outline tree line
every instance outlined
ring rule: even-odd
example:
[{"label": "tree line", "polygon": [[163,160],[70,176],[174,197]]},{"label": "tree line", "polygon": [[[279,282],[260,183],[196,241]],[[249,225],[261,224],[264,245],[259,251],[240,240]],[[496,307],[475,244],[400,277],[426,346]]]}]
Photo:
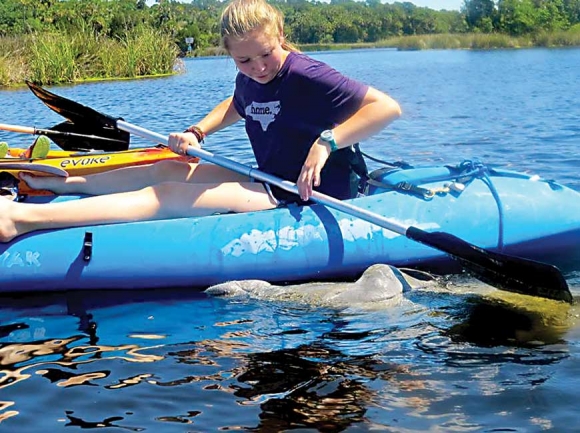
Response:
[{"label": "tree line", "polygon": [[[383,3],[379,0],[333,0],[329,3],[303,0],[271,0],[285,15],[286,35],[295,44],[370,43],[401,36],[458,33],[502,33],[517,37],[534,33],[580,29],[580,0],[465,0],[460,11],[437,11],[407,2]],[[144,0],[1,0],[0,5],[0,36],[6,37],[48,32],[73,33],[81,31],[118,39],[141,26],[150,27],[170,35],[182,51],[205,49],[219,46],[219,16],[227,1],[211,0],[194,0],[188,3],[171,0],[158,0],[150,7]],[[186,43],[185,37],[194,38],[191,44]]]}]

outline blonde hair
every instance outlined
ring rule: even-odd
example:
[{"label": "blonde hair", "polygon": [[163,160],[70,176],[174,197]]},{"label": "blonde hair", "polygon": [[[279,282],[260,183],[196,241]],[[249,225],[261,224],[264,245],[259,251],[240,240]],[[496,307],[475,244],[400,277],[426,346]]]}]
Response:
[{"label": "blonde hair", "polygon": [[281,11],[269,4],[264,0],[233,0],[222,12],[220,23],[221,29],[221,42],[223,47],[229,52],[228,41],[231,39],[244,39],[248,33],[258,29],[268,36],[274,38],[284,38],[281,48],[291,51],[299,51],[294,45],[285,41],[284,34],[284,18]]}]

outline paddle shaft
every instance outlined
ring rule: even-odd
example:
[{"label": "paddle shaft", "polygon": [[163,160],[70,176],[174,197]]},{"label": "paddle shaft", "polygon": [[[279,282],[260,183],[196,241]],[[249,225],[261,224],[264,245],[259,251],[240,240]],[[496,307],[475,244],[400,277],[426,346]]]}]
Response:
[{"label": "paddle shaft", "polygon": [[[547,264],[483,249],[445,232],[426,232],[414,226],[403,226],[380,215],[313,190],[312,200],[329,207],[366,221],[448,254],[456,259],[479,279],[500,289],[525,294],[570,302],[573,300],[566,281],[560,271],[554,266]],[[189,147],[187,153],[228,169],[276,186],[291,193],[299,194],[297,186],[293,183],[199,148]],[[118,119],[117,127],[122,130],[161,144],[167,144],[168,137]]]},{"label": "paddle shaft", "polygon": [[124,143],[122,140],[111,138],[92,135],[81,134],[69,132],[57,131],[49,129],[39,129],[31,127],[21,126],[17,125],[3,124],[0,123],[0,130],[3,130],[20,133],[36,135],[41,135],[59,137],[65,137],[85,139],[120,143]]}]

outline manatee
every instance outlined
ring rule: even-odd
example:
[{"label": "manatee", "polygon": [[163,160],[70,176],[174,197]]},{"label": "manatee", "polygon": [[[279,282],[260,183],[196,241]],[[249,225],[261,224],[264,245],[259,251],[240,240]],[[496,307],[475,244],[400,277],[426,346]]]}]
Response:
[{"label": "manatee", "polygon": [[[580,332],[580,307],[563,302],[504,291],[475,280],[467,274],[437,277],[414,270],[400,270],[389,265],[379,264],[368,268],[357,282],[313,283],[279,286],[260,280],[242,280],[226,282],[206,289],[208,295],[274,301],[286,301],[347,311],[388,311],[391,318],[393,313],[404,314],[408,306],[414,309],[418,307],[433,308],[429,300],[424,298],[417,304],[417,297],[406,299],[405,293],[411,290],[427,294],[429,298],[452,294],[461,297],[464,306],[462,313],[465,317],[446,332],[452,339],[486,345],[507,344],[553,344],[561,342],[567,332]],[[580,290],[578,282],[573,292],[577,294]],[[413,278],[410,273],[421,278]]]},{"label": "manatee", "polygon": [[290,301],[339,308],[358,306],[371,306],[378,308],[383,308],[385,303],[394,303],[401,302],[403,293],[429,283],[414,278],[389,265],[377,264],[368,268],[356,282],[319,282],[282,286],[274,285],[262,280],[242,280],[230,281],[209,287],[205,292],[211,296],[240,297],[280,301]]}]

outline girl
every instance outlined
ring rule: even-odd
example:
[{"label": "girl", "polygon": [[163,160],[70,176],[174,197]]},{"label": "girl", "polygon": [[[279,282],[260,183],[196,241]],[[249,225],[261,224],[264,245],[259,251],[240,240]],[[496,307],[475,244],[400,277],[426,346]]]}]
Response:
[{"label": "girl", "polygon": [[29,204],[0,200],[0,241],[9,241],[15,237],[34,230],[207,215],[219,212],[244,212],[271,209],[285,203],[305,201],[310,198],[313,188],[340,199],[353,198],[352,180],[354,176],[353,162],[359,152],[355,144],[379,131],[400,115],[399,105],[384,93],[344,76],[327,65],[298,52],[284,37],[282,13],[264,0],[235,0],[225,8],[221,18],[222,43],[239,70],[233,95],[219,104],[202,120],[182,133],[170,133],[168,145],[176,153],[185,154],[188,145],[199,147],[206,136],[243,119],[260,170],[297,183],[300,197],[258,182],[224,168],[209,164],[189,164],[172,161],[163,161],[150,166],[131,167],[93,175],[60,178],[20,175],[32,188],[47,189],[59,194],[80,193],[95,196],[86,199],[59,203]]}]

